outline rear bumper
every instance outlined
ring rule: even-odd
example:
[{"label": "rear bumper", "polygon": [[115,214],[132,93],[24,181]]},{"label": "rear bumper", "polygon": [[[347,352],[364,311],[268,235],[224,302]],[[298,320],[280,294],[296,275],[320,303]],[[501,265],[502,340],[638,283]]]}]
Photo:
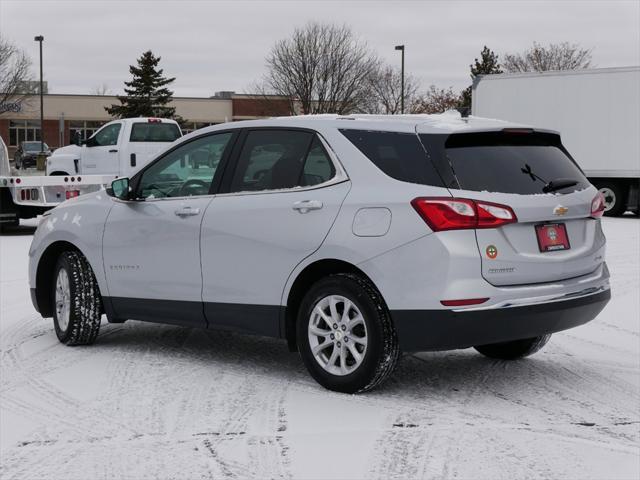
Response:
[{"label": "rear bumper", "polygon": [[591,293],[559,300],[526,305],[509,305],[463,310],[392,310],[391,314],[399,337],[400,347],[403,351],[422,351],[455,349],[534,337],[569,329],[589,322],[597,316],[611,298],[609,286]]}]

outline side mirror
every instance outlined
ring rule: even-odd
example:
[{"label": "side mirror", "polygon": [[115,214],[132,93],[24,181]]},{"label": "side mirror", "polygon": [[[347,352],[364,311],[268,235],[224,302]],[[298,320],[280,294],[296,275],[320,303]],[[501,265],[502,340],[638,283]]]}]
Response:
[{"label": "side mirror", "polygon": [[107,195],[123,200],[128,200],[130,197],[130,193],[129,178],[123,177],[124,178],[119,178],[112,181],[110,186],[106,188]]}]

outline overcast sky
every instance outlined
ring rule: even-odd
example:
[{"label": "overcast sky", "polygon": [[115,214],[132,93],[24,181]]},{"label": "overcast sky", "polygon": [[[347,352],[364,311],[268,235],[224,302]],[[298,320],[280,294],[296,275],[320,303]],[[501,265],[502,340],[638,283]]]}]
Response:
[{"label": "overcast sky", "polygon": [[274,42],[290,35],[294,28],[312,20],[348,24],[383,60],[399,65],[399,52],[394,51],[394,45],[406,44],[406,69],[426,87],[432,83],[442,87],[464,88],[469,82],[469,66],[485,44],[499,54],[523,50],[535,41],[544,43],[568,41],[593,49],[593,61],[599,67],[640,65],[640,0],[614,1],[390,1],[179,1],[175,0],[129,1],[0,0],[0,31],[2,35],[26,50],[37,66],[38,53],[34,35],[44,34],[44,69],[51,93],[87,93],[104,83],[115,93],[122,93],[123,81],[129,79],[128,67],[144,51],[150,49],[162,58],[161,64],[167,75],[177,77],[173,85],[176,96],[209,96],[220,90],[249,92],[251,84],[264,74],[264,60]]}]

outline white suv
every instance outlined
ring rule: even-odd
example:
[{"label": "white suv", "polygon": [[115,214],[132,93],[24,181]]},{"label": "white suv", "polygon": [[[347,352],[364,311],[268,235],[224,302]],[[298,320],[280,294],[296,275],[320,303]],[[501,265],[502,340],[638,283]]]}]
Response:
[{"label": "white suv", "polygon": [[43,317],[53,317],[58,339],[71,346],[95,341],[103,312],[110,323],[132,319],[196,327],[229,329],[286,339],[292,350],[298,350],[311,375],[323,386],[343,393],[370,390],[391,374],[401,352],[475,347],[481,354],[504,359],[522,358],[542,348],[552,333],[591,321],[610,299],[609,275],[604,259],[605,241],[599,219],[603,211],[603,200],[561,144],[559,134],[496,121],[445,114],[433,116],[318,116],[279,118],[219,125],[187,134],[132,177],[116,179],[108,190],[64,202],[41,220],[30,250],[30,285],[34,305]]}]

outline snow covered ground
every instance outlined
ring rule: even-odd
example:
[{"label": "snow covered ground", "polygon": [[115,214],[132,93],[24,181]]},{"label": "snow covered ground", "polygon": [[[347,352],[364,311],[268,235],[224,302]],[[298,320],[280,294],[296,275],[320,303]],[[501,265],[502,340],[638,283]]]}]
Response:
[{"label": "snow covered ground", "polygon": [[612,276],[613,300],[596,320],[582,327],[555,335],[544,350],[527,360],[511,363],[486,359],[472,350],[405,355],[390,383],[369,394],[353,396],[324,391],[307,374],[297,355],[288,353],[284,342],[227,333],[130,322],[118,326],[105,323],[95,346],[69,348],[58,343],[50,320],[42,320],[31,306],[27,283],[27,253],[33,228],[0,237],[0,475],[1,479],[174,478],[500,478],[640,478],[640,221],[635,217],[603,220],[609,243],[608,260]]}]

